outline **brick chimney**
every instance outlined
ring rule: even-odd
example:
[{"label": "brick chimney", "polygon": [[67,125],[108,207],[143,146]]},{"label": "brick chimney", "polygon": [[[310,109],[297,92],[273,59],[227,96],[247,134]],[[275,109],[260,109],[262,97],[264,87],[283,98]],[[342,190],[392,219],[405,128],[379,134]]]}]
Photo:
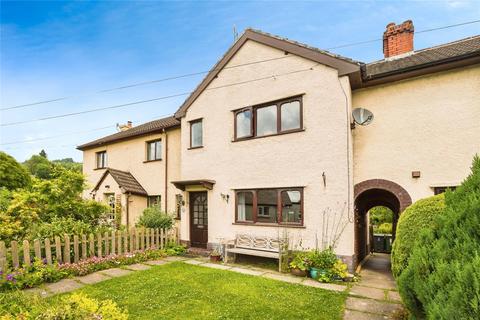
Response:
[{"label": "brick chimney", "polygon": [[117,124],[117,127],[119,131],[125,131],[131,129],[133,125],[132,121],[127,121],[127,123],[125,124]]},{"label": "brick chimney", "polygon": [[383,49],[384,57],[388,58],[404,54],[413,51],[413,46],[414,28],[412,20],[408,20],[397,26],[394,22],[388,24],[385,31],[383,35]]}]

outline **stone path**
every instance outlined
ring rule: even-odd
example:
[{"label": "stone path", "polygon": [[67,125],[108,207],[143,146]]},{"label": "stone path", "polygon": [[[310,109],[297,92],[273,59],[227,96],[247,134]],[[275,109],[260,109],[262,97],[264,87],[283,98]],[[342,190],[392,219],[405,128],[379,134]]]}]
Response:
[{"label": "stone path", "polygon": [[396,285],[391,272],[390,255],[386,254],[375,253],[374,255],[370,256],[363,266],[360,272],[361,280],[352,287],[349,292],[349,296],[346,301],[344,320],[383,319],[394,319],[394,315],[402,310],[401,299],[396,289]]},{"label": "stone path", "polygon": [[333,291],[342,292],[348,289],[348,285],[343,285],[327,283],[321,283],[308,278],[297,277],[289,274],[280,273],[272,270],[247,266],[231,265],[227,265],[216,263],[210,263],[208,258],[167,257],[163,259],[125,266],[121,268],[114,268],[100,271],[84,276],[60,280],[60,282],[45,284],[40,287],[24,290],[28,292],[37,293],[45,297],[68,292],[81,288],[87,285],[93,284],[117,277],[128,275],[138,271],[147,270],[154,266],[162,265],[177,261],[183,261],[184,263],[217,269],[226,270],[254,276],[258,276],[295,284],[299,284]]},{"label": "stone path", "polygon": [[285,282],[304,285],[333,291],[342,292],[347,290],[349,286],[330,283],[321,283],[310,278],[294,276],[290,274],[282,273],[268,269],[238,265],[210,263],[207,258],[196,258],[194,259],[183,261],[186,263],[207,267],[231,271],[249,275],[258,276]]},{"label": "stone path", "polygon": [[159,260],[148,261],[141,263],[123,266],[120,268],[115,268],[99,271],[83,276],[75,277],[61,280],[57,282],[45,284],[39,287],[24,290],[27,292],[36,293],[44,297],[45,297],[68,292],[81,288],[87,285],[93,284],[114,278],[131,274],[137,271],[147,270],[154,266],[161,265],[177,261],[183,261],[189,259],[184,257],[169,257]]}]

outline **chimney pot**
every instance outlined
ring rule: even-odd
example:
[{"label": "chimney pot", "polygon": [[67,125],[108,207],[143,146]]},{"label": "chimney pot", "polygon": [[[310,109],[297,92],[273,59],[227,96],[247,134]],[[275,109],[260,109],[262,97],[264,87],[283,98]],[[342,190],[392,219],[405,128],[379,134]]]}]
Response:
[{"label": "chimney pot", "polygon": [[392,22],[386,25],[386,29],[383,35],[383,49],[384,57],[387,58],[396,56],[404,54],[413,51],[413,46],[414,28],[412,20],[405,20],[402,24],[398,25]]},{"label": "chimney pot", "polygon": [[127,126],[128,128],[132,128],[132,121],[127,121]]}]

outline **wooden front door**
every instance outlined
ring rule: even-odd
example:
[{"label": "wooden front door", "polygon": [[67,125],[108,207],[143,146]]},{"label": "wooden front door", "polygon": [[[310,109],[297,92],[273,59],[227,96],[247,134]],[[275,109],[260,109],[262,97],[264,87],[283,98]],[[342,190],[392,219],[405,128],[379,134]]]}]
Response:
[{"label": "wooden front door", "polygon": [[190,238],[191,246],[198,247],[206,247],[208,240],[208,207],[207,192],[190,192]]}]

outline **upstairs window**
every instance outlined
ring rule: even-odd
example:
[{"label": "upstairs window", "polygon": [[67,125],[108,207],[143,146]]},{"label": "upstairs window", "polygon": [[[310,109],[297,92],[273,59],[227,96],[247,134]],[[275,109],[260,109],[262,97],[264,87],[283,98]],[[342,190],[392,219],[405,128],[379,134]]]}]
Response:
[{"label": "upstairs window", "polygon": [[107,166],[107,152],[105,151],[101,151],[103,152],[97,152],[96,155],[96,168],[99,169],[106,168]]},{"label": "upstairs window", "polygon": [[235,140],[240,140],[257,137],[267,136],[298,131],[302,131],[303,123],[302,97],[295,97],[274,102],[250,107],[239,110],[234,112],[235,130]]},{"label": "upstairs window", "polygon": [[203,146],[203,130],[202,119],[198,119],[200,120],[195,120],[190,122],[190,148],[198,148]]},{"label": "upstairs window", "polygon": [[153,141],[147,142],[147,161],[161,160],[162,158],[162,149],[161,140],[155,140],[157,141]]}]

